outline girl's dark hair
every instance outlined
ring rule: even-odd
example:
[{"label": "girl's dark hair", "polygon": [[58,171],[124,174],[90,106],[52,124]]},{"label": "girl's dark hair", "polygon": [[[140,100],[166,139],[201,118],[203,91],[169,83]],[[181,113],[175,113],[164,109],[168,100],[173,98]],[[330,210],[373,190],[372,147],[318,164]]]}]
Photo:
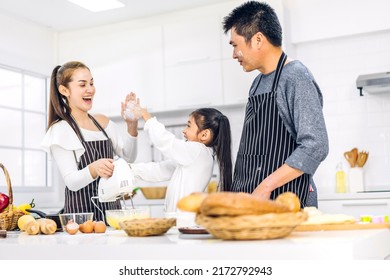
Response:
[{"label": "girl's dark hair", "polygon": [[230,123],[227,117],[220,112],[216,109],[212,108],[201,108],[194,111],[190,114],[194,119],[200,131],[201,130],[208,129],[211,131],[212,141],[206,146],[212,147],[215,154],[217,158],[220,174],[219,187],[218,187],[220,191],[228,191],[231,189],[232,179],[232,168],[231,145],[231,134]]},{"label": "girl's dark hair", "polygon": [[55,123],[61,120],[66,120],[75,131],[79,138],[83,139],[81,133],[71,115],[71,109],[66,98],[60,93],[58,89],[60,85],[67,87],[72,80],[72,76],[75,70],[82,68],[89,69],[86,65],[81,62],[75,61],[70,61],[61,66],[57,66],[53,69],[51,77],[50,90],[50,99],[48,111],[48,129]]},{"label": "girl's dark hair", "polygon": [[235,28],[235,32],[239,35],[244,37],[246,42],[249,42],[254,35],[258,32],[261,32],[273,46],[280,47],[282,44],[282,29],[277,16],[273,8],[266,3],[254,1],[249,1],[235,8],[228,16],[224,17],[223,24],[224,33],[227,33],[230,29]]}]

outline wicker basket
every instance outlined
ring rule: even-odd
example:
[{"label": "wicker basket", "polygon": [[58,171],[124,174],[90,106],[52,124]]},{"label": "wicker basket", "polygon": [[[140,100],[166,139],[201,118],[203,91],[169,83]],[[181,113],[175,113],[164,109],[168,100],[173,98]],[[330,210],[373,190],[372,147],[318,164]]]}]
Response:
[{"label": "wicker basket", "polygon": [[161,186],[159,187],[142,187],[140,188],[145,198],[150,199],[164,199],[166,195],[167,187],[165,186]]},{"label": "wicker basket", "polygon": [[141,237],[146,236],[153,236],[165,234],[171,227],[176,225],[176,218],[149,218],[147,219],[139,219],[127,220],[119,223],[120,227],[126,232],[128,236],[137,236]]},{"label": "wicker basket", "polygon": [[0,163],[0,167],[1,167],[4,173],[8,189],[9,202],[8,209],[9,210],[4,210],[0,215],[0,229],[3,230],[13,230],[17,228],[17,223],[19,218],[25,214],[20,210],[14,209],[13,208],[13,195],[10,177],[8,172],[4,165]]},{"label": "wicker basket", "polygon": [[196,219],[196,223],[205,227],[207,231],[217,238],[227,240],[258,240],[282,238],[290,234],[294,229],[298,225],[307,219],[307,214],[303,212],[291,212],[287,213],[272,213],[260,215],[221,216],[214,217],[197,214]]}]

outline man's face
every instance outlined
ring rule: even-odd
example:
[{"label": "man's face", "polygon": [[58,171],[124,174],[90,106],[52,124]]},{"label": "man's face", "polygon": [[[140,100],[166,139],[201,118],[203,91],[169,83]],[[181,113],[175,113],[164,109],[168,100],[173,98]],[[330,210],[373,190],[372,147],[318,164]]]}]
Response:
[{"label": "man's face", "polygon": [[231,35],[230,44],[232,45],[233,49],[233,59],[237,59],[237,60],[243,68],[244,71],[249,72],[258,69],[258,68],[256,64],[256,47],[252,47],[252,39],[250,42],[246,42],[244,37],[236,33],[235,28],[234,28],[232,29],[231,30]]}]

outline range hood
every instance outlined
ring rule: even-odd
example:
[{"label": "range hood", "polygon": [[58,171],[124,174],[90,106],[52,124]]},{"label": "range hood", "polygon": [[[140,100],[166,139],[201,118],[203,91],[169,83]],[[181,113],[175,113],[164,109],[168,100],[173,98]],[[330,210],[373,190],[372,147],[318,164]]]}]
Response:
[{"label": "range hood", "polygon": [[356,83],[357,89],[361,90],[360,91],[360,95],[362,96],[362,90],[371,93],[379,93],[390,92],[390,72],[381,72],[383,73],[379,73],[363,75],[358,76]]}]

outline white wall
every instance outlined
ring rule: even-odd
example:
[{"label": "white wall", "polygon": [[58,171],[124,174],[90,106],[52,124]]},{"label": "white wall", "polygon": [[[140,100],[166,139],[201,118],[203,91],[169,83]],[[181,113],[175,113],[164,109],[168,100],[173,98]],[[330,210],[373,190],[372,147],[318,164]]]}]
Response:
[{"label": "white wall", "polygon": [[343,156],[344,152],[356,147],[360,150],[369,150],[369,158],[364,168],[365,174],[365,184],[369,190],[390,189],[390,93],[378,94],[372,94],[364,93],[362,98],[356,88],[356,80],[358,75],[390,71],[390,18],[388,14],[390,7],[390,2],[383,0],[374,0],[369,2],[360,0],[352,1],[320,0],[316,1],[302,0],[286,0],[285,5],[285,11],[288,15],[292,41],[295,51],[295,58],[299,59],[311,69],[324,95],[324,112],[330,140],[330,154],[314,176],[319,188],[319,192],[326,193],[334,192],[336,164],[342,161],[347,172],[349,167]]}]

